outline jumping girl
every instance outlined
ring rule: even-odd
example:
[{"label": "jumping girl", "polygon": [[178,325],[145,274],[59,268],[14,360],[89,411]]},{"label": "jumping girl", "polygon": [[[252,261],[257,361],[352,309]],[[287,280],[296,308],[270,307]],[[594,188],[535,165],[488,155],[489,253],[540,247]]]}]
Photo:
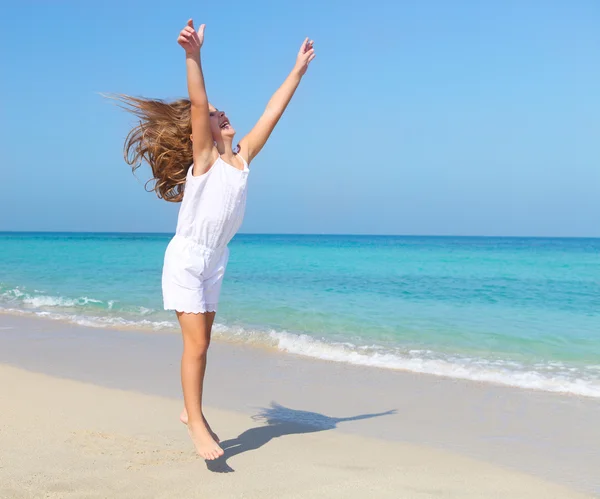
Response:
[{"label": "jumping girl", "polygon": [[241,225],[245,209],[249,165],[262,149],[286,108],[315,54],[312,41],[306,39],[299,50],[294,67],[278,90],[274,93],[257,123],[233,151],[234,129],[224,111],[216,109],[208,102],[201,62],[205,24],[196,31],[191,18],[176,40],[185,49],[189,98],[169,102],[124,96],[119,97],[125,108],[140,118],[140,124],[129,133],[125,142],[125,159],[135,172],[143,160],[150,165],[155,182],[154,189],[160,198],[173,202],[181,202],[176,231],[166,250],[162,279],[164,309],[176,311],[183,338],[183,353],[181,361],[181,377],[185,406],[180,419],[186,424],[191,438],[199,455],[208,460],[218,459],[224,452],[202,411],[202,396],[208,349],[222,282],[228,260],[228,244]]}]

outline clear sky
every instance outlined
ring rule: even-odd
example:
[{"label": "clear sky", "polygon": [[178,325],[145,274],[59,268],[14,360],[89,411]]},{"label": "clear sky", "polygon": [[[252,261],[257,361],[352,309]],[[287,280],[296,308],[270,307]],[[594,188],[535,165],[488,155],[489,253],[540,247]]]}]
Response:
[{"label": "clear sky", "polygon": [[0,22],[1,91],[0,130],[2,194],[0,198],[0,230],[174,232],[178,206],[159,200],[142,188],[150,169],[140,168],[137,181],[122,158],[123,140],[133,120],[97,93],[116,92],[170,99],[186,95],[184,55],[175,38],[189,17],[207,24],[203,57],[209,99],[228,113],[241,139],[259,116],[269,98],[293,66],[297,49],[305,36],[314,38],[317,56],[280,124],[263,152],[251,166],[249,198],[243,232],[554,236],[600,236],[600,1],[510,0],[483,2],[474,0],[348,1],[306,0],[300,2],[252,0],[219,2],[47,1],[13,1],[4,6]]}]

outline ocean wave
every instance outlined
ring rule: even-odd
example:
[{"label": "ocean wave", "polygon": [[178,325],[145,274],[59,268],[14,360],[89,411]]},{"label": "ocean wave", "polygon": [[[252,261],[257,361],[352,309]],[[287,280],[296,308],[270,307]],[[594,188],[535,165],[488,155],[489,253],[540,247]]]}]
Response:
[{"label": "ocean wave", "polygon": [[35,308],[50,307],[61,307],[65,308],[86,306],[91,305],[104,305],[103,301],[85,296],[74,298],[70,298],[59,296],[47,295],[42,291],[37,289],[32,292],[28,292],[19,286],[14,288],[4,289],[0,294],[0,300],[5,303],[13,304],[17,303]]},{"label": "ocean wave", "polygon": [[34,310],[71,309],[76,309],[80,308],[86,311],[103,311],[109,313],[112,311],[116,311],[134,315],[140,315],[145,316],[153,314],[156,310],[144,306],[128,305],[120,303],[116,300],[110,300],[104,301],[100,299],[83,296],[75,298],[51,295],[46,294],[42,291],[37,289],[30,293],[23,288],[17,287],[3,290],[0,286],[0,304],[4,304],[26,310],[30,309]]},{"label": "ocean wave", "polygon": [[[335,342],[322,338],[282,331],[252,329],[215,323],[213,337],[230,342],[236,342],[274,349],[288,353],[335,362],[340,362],[371,367],[399,370],[497,384],[522,388],[600,398],[600,366],[595,365],[574,367],[557,361],[540,362],[532,365],[527,365],[508,359],[488,359],[457,355],[444,354],[426,349],[405,349],[384,347],[380,345],[358,345],[348,342]],[[104,301],[87,297],[70,298],[29,293],[19,288],[0,291],[1,311],[12,314],[29,315],[91,327],[167,332],[178,332],[178,323],[174,320],[165,320],[166,315],[142,306],[116,307],[116,300]]]},{"label": "ocean wave", "polygon": [[[557,362],[539,363],[533,366],[527,366],[511,360],[475,358],[445,355],[429,350],[390,351],[378,345],[356,345],[347,342],[335,343],[305,335],[286,332],[252,330],[241,327],[234,327],[216,323],[213,332],[213,337],[229,342],[236,342],[275,349],[283,352],[330,361],[372,367],[407,371],[473,381],[485,382],[514,387],[600,398],[600,379],[597,372],[598,366],[586,366],[583,370]],[[105,317],[86,316],[51,312],[4,308],[3,312],[24,315],[34,315],[42,318],[64,321],[89,327],[128,329],[173,332],[179,330],[176,321],[141,319],[129,319],[117,316]]]},{"label": "ocean wave", "polygon": [[176,331],[179,325],[174,321],[140,319],[131,319],[118,316],[90,316],[34,310],[21,309],[0,307],[0,312],[16,315],[31,316],[47,319],[65,322],[88,327],[100,328],[133,329],[146,331],[150,330],[157,331]]},{"label": "ocean wave", "polygon": [[82,297],[75,299],[71,299],[60,297],[46,296],[43,295],[39,296],[35,296],[23,298],[22,303],[38,308],[43,307],[70,307],[83,306],[91,304],[103,304],[102,300],[97,300],[86,297]]},{"label": "ocean wave", "polygon": [[[357,348],[341,344],[329,343],[306,335],[272,332],[271,337],[277,344],[277,349],[290,353],[337,362],[344,362],[358,365],[407,371],[453,378],[491,383],[522,388],[600,398],[600,378],[587,379],[592,372],[584,372],[580,369],[567,366],[561,363],[551,363],[528,366],[512,361],[498,359],[494,360],[455,356],[444,358],[432,351],[411,351],[404,353],[380,352],[378,346]],[[595,370],[598,366],[586,366],[585,371]],[[440,358],[426,358],[432,356]]]}]

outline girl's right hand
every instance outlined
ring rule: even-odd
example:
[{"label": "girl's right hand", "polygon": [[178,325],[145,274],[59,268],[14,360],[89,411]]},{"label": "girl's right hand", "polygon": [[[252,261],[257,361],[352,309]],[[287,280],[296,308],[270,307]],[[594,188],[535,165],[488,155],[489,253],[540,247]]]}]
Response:
[{"label": "girl's right hand", "polygon": [[316,56],[315,51],[313,46],[314,42],[306,38],[303,43],[298,53],[295,68],[295,69],[301,77],[305,74],[310,63]]},{"label": "girl's right hand", "polygon": [[193,20],[189,19],[185,28],[180,33],[177,41],[185,50],[186,54],[191,55],[199,54],[200,49],[203,45],[205,24],[201,25],[198,31],[195,30],[193,24]]}]

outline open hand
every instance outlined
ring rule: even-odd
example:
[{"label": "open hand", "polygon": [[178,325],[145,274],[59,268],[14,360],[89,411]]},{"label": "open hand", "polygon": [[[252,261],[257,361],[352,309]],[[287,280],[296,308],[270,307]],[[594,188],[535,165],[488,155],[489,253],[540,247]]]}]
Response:
[{"label": "open hand", "polygon": [[198,54],[203,44],[204,38],[205,23],[200,26],[198,31],[194,30],[193,20],[189,19],[185,28],[180,33],[177,41],[184,49],[187,54]]},{"label": "open hand", "polygon": [[313,46],[314,41],[306,38],[302,44],[298,53],[295,68],[299,73],[301,77],[305,74],[311,61],[315,58],[316,55]]}]

